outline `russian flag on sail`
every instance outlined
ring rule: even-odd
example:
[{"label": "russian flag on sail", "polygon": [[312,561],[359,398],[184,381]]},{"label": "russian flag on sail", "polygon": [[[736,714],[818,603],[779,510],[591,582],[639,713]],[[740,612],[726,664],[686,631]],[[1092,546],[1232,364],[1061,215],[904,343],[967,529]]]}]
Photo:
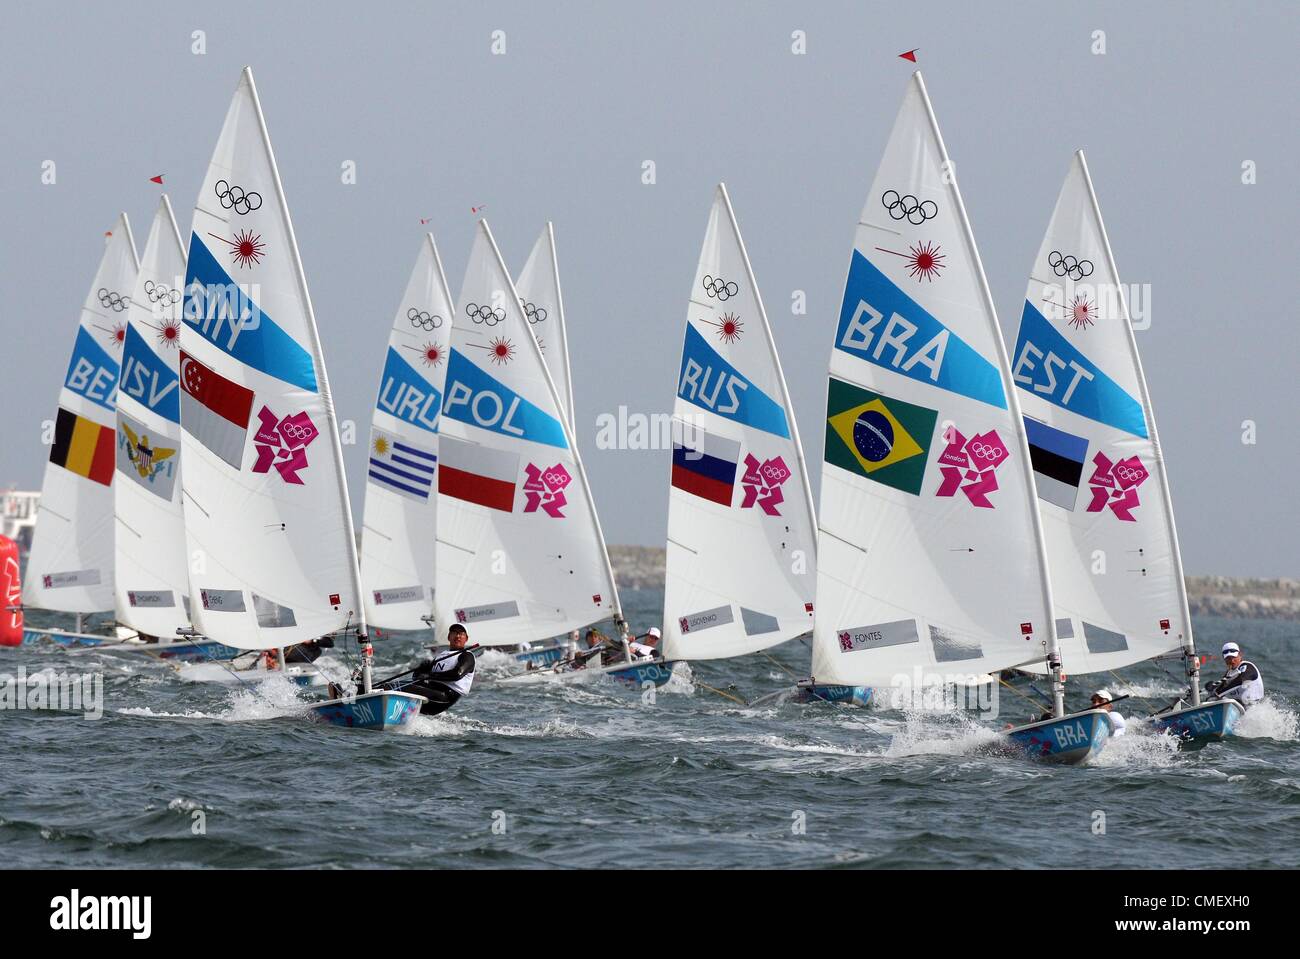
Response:
[{"label": "russian flag on sail", "polygon": [[369,459],[368,476],[369,480],[399,495],[425,503],[433,489],[438,456],[432,452],[384,431],[372,428],[371,455]]},{"label": "russian flag on sail", "polygon": [[673,461],[671,479],[671,486],[728,508],[732,503],[735,477],[739,460],[740,442],[719,435],[707,433],[701,428],[673,419]]},{"label": "russian flag on sail", "polygon": [[513,513],[519,465],[519,455],[458,439],[444,434],[438,439],[442,463],[439,473],[438,487],[441,494],[489,508]]}]

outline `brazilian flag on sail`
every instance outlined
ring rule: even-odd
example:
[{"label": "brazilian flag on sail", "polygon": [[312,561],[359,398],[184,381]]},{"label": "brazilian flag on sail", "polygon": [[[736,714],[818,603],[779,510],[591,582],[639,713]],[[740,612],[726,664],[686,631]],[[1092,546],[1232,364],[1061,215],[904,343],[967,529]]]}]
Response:
[{"label": "brazilian flag on sail", "polygon": [[831,377],[829,381],[825,458],[828,463],[910,494],[920,495],[938,411],[896,400]]}]

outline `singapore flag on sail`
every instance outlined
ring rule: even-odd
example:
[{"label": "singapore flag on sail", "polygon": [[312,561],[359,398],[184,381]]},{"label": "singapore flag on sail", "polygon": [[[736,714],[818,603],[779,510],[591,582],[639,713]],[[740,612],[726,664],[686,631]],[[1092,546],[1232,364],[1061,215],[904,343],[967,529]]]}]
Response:
[{"label": "singapore flag on sail", "polygon": [[243,453],[255,392],[221,376],[181,350],[179,358],[180,381],[182,386],[181,403],[182,427],[209,450],[237,470],[242,466]]}]

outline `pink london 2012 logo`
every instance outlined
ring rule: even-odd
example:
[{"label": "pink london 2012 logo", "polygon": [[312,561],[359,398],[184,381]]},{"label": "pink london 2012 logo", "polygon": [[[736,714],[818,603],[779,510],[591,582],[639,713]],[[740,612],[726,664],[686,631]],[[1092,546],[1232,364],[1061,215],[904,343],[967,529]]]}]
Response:
[{"label": "pink london 2012 logo", "polygon": [[948,426],[943,437],[947,445],[939,459],[943,481],[936,495],[942,497],[952,497],[960,489],[975,507],[994,508],[995,504],[987,496],[999,488],[995,471],[1009,456],[1009,451],[995,430],[975,435],[968,440],[955,426]]},{"label": "pink london 2012 logo", "polygon": [[1139,506],[1138,487],[1149,477],[1149,472],[1136,455],[1113,462],[1100,450],[1093,459],[1095,470],[1089,481],[1092,499],[1087,508],[1087,512],[1099,512],[1108,506],[1119,520],[1127,522],[1137,522],[1131,511]]},{"label": "pink london 2012 logo", "polygon": [[751,453],[747,453],[744,461],[746,469],[741,481],[744,489],[744,497],[740,508],[751,508],[756,505],[768,515],[780,516],[778,507],[785,500],[780,487],[790,478],[791,472],[780,456],[765,460],[761,462]]},{"label": "pink london 2012 logo", "polygon": [[565,514],[560,511],[568,504],[563,490],[572,482],[572,476],[561,463],[543,470],[530,462],[525,468],[526,478],[524,485],[526,500],[523,512],[535,512],[539,509],[555,518],[564,518]]},{"label": "pink london 2012 logo", "polygon": [[299,471],[308,467],[306,448],[319,435],[319,431],[305,411],[281,418],[264,405],[258,414],[261,424],[254,437],[254,443],[258,458],[251,470],[255,473],[267,473],[273,465],[285,483],[303,486],[303,480],[299,475]]}]

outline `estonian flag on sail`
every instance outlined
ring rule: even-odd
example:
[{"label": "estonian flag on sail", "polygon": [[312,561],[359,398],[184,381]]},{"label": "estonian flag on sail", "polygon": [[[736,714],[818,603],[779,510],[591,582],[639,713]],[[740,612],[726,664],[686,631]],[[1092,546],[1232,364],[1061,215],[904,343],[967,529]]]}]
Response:
[{"label": "estonian flag on sail", "polygon": [[426,503],[432,491],[438,457],[432,452],[384,431],[372,428],[371,449],[368,472],[369,480],[402,496]]},{"label": "estonian flag on sail", "polygon": [[673,456],[671,483],[673,487],[726,507],[731,507],[741,443],[674,419],[673,424]]},{"label": "estonian flag on sail", "polygon": [[1088,447],[1088,439],[1068,433],[1026,416],[1025,423],[1036,487],[1040,498],[1068,510],[1074,510]]}]

